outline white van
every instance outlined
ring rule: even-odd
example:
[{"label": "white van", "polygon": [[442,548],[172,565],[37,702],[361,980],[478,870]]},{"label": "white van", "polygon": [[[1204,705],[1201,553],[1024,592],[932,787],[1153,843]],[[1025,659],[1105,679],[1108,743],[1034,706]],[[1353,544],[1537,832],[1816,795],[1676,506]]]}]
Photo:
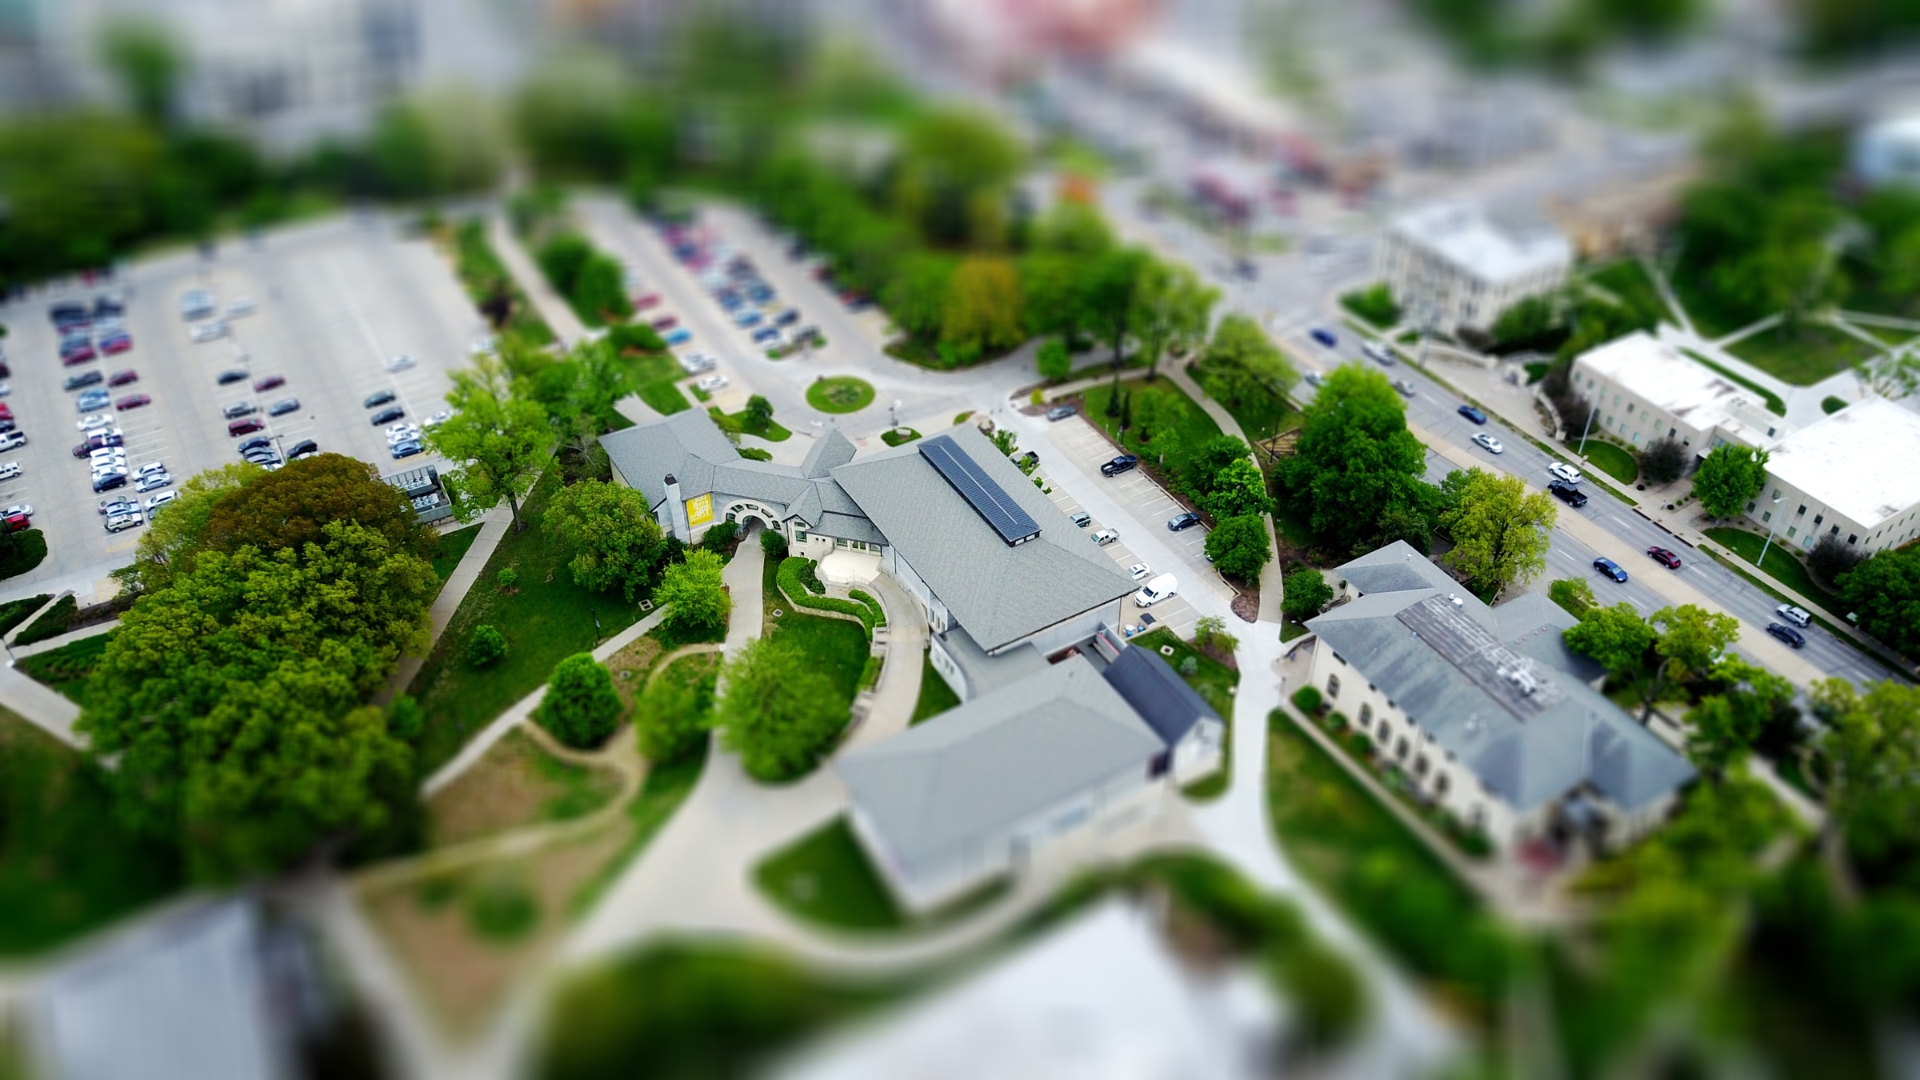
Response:
[{"label": "white van", "polygon": [[1177,581],[1175,576],[1169,573],[1160,575],[1148,581],[1146,585],[1134,594],[1133,600],[1138,607],[1147,608],[1175,595],[1177,591]]}]

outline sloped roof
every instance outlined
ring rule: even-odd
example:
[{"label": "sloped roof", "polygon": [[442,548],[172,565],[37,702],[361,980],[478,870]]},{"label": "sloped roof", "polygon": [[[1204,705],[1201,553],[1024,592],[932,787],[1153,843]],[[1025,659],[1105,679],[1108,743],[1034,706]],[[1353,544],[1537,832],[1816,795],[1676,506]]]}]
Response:
[{"label": "sloped roof", "polygon": [[1114,777],[1145,768],[1164,748],[1162,740],[1084,656],[1075,656],[981,696],[891,738],[847,753],[835,765],[855,804],[884,839],[890,850],[910,865],[922,865],[962,845],[993,834]]},{"label": "sloped roof", "polygon": [[828,476],[833,468],[851,461],[857,449],[837,428],[831,428],[810,447],[801,467],[802,476],[815,478]]},{"label": "sloped roof", "polygon": [[1026,476],[971,425],[959,425],[946,433],[1042,527],[1038,539],[1011,547],[911,444],[834,468],[833,478],[977,641],[989,653],[1044,628],[1128,594],[1136,587]]},{"label": "sloped roof", "polygon": [[[1529,593],[1495,610],[1462,590],[1419,587],[1369,593],[1309,621],[1308,626],[1334,651],[1506,802],[1524,813],[1589,782],[1616,805],[1632,810],[1675,789],[1695,775],[1687,761],[1587,684],[1593,670],[1554,639],[1575,620],[1547,598]],[[1525,666],[1539,687],[1530,694],[1488,681],[1486,673],[1457,663],[1444,652],[1464,640],[1438,641],[1423,618],[1402,618],[1404,612],[1432,613],[1436,608],[1453,613],[1463,626],[1484,629],[1473,660],[1486,667],[1484,652],[1498,653],[1500,671]],[[1354,563],[1382,566],[1378,551]],[[1418,558],[1399,561],[1421,577]],[[1353,582],[1353,563],[1337,570]]]},{"label": "sloped roof", "polygon": [[1222,720],[1209,704],[1153,650],[1136,646],[1122,648],[1118,656],[1101,674],[1169,747],[1178,744],[1197,723],[1206,718]]}]

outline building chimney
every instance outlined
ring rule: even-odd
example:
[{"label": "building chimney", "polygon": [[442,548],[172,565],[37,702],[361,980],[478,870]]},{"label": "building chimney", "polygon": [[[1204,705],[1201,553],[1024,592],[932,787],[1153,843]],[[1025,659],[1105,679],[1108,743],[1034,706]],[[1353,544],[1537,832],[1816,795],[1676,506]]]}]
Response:
[{"label": "building chimney", "polygon": [[685,503],[682,497],[680,485],[674,475],[669,474],[664,477],[664,483],[670,518],[672,535],[684,542],[691,542],[690,528]]}]

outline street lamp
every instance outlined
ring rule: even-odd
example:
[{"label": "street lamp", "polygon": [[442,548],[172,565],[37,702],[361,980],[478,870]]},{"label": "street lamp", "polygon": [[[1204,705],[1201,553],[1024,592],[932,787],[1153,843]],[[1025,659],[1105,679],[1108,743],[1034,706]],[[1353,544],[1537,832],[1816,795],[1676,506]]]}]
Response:
[{"label": "street lamp", "polygon": [[[1770,520],[1770,526],[1766,542],[1763,547],[1759,561],[1755,564],[1764,571],[1764,558],[1770,546],[1771,540],[1777,527],[1777,520]],[[1776,507],[1784,501],[1784,496],[1776,496],[1771,499],[1771,503]]]},{"label": "street lamp", "polygon": [[1584,446],[1594,417],[1598,411],[1597,405],[1588,404],[1588,416],[1585,423],[1579,446],[1578,454],[1584,459]]}]

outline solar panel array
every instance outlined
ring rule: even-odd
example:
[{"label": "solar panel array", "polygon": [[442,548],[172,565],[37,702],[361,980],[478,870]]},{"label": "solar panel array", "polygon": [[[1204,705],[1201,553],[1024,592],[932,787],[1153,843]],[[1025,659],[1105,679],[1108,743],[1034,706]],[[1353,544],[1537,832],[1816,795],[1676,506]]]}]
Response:
[{"label": "solar panel array", "polygon": [[1009,547],[1038,538],[1040,525],[948,435],[940,435],[920,441],[919,452],[999,534]]},{"label": "solar panel array", "polygon": [[1536,674],[1532,661],[1509,648],[1473,619],[1457,609],[1443,596],[1435,596],[1401,610],[1395,618],[1520,720],[1525,721],[1543,713],[1565,700],[1565,693],[1554,681]]}]

